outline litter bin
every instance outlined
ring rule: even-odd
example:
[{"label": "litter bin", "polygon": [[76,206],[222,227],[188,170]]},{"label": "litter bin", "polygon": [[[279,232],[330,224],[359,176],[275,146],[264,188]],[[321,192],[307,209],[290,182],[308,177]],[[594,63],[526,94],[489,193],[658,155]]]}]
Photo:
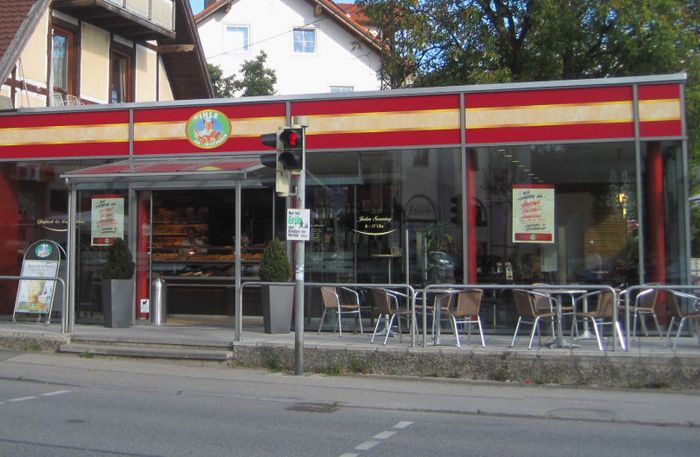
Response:
[{"label": "litter bin", "polygon": [[151,295],[151,314],[150,312],[151,323],[158,326],[163,324],[166,322],[167,314],[167,285],[161,277],[156,277],[152,280]]}]

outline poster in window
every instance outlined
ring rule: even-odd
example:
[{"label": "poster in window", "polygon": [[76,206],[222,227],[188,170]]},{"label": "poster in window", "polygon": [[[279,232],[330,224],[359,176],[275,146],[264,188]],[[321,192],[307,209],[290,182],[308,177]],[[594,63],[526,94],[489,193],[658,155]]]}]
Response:
[{"label": "poster in window", "polygon": [[110,246],[116,238],[124,238],[124,197],[113,195],[99,195],[92,198],[91,225],[91,246]]},{"label": "poster in window", "polygon": [[525,184],[521,185],[513,185],[513,243],[554,243],[555,219],[555,190],[553,185],[541,184]]}]

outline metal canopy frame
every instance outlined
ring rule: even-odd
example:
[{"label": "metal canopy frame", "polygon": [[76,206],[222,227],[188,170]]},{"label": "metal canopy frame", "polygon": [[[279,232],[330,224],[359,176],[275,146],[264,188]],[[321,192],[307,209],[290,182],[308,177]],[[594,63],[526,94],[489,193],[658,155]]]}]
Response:
[{"label": "metal canopy frame", "polygon": [[[134,159],[108,163],[62,174],[69,192],[68,209],[67,264],[68,275],[67,297],[62,318],[62,330],[70,334],[74,331],[75,317],[75,288],[77,247],[76,242],[77,215],[76,208],[78,187],[82,190],[89,189],[91,184],[108,182],[128,184],[129,204],[135,203],[135,190],[147,189],[154,190],[188,186],[197,188],[215,186],[235,189],[235,288],[241,288],[241,195],[244,181],[247,187],[259,186],[261,178],[274,172],[260,163],[259,155],[252,156],[220,157],[181,157]],[[242,328],[242,306],[240,294],[235,295],[235,332]],[[130,248],[135,251],[135,236],[134,223],[129,223]],[[130,212],[130,218],[136,217],[134,212]],[[135,303],[135,290],[131,302]]]}]

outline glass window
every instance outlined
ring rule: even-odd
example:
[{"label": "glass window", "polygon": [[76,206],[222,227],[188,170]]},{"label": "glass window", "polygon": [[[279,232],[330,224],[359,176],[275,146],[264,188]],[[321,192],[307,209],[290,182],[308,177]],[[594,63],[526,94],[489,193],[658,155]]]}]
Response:
[{"label": "glass window", "polygon": [[315,29],[309,28],[295,28],[293,32],[294,46],[294,53],[314,53],[316,45],[316,34]]},{"label": "glass window", "polygon": [[239,52],[249,52],[249,27],[240,25],[230,25],[226,27],[225,41],[226,51]]},{"label": "glass window", "polygon": [[132,66],[133,58],[129,53],[119,50],[113,50],[111,61],[111,80],[110,103],[117,103],[134,101],[132,80],[133,76]]},{"label": "glass window", "polygon": [[[477,278],[480,283],[510,283],[521,284],[538,282],[559,283],[598,283],[614,285],[635,284],[638,280],[638,238],[637,193],[634,146],[630,143],[606,144],[542,145],[481,148],[470,152],[475,158],[472,168],[475,181],[471,186],[475,195],[476,225]],[[529,211],[536,206],[522,206],[520,197],[526,192],[537,197],[534,201],[544,209],[536,214]]]},{"label": "glass window", "polygon": [[[430,149],[423,152],[430,157],[428,166],[415,167],[412,154],[408,151],[345,152],[339,153],[311,153],[307,155],[307,205],[311,210],[312,237],[307,247],[307,270],[312,281],[339,282],[404,283],[408,277],[413,285],[440,281],[449,282],[462,276],[462,252],[461,221],[452,221],[450,199],[461,192],[461,164],[459,151],[452,149]],[[405,266],[408,253],[408,272]]]},{"label": "glass window", "polygon": [[644,214],[644,281],[652,283],[683,284],[688,280],[688,267],[686,258],[685,213],[684,190],[687,186],[683,171],[682,152],[680,142],[671,142],[651,141],[642,144],[641,165],[644,187],[642,191],[644,196],[642,207]]},{"label": "glass window", "polygon": [[55,92],[66,94],[76,94],[76,82],[77,72],[75,65],[77,62],[75,58],[75,38],[73,32],[63,28],[57,27],[53,27],[51,41],[52,46],[51,63],[51,76]]},{"label": "glass window", "polygon": [[[0,165],[0,241],[0,275],[18,275],[21,270],[23,256],[28,246],[38,240],[50,239],[66,247],[68,195],[64,180],[58,177],[63,173],[77,169],[100,164],[105,161],[62,160],[57,161],[5,162]],[[17,286],[9,281],[0,282],[0,314],[12,314]],[[90,213],[81,212],[77,216],[79,227],[89,229]]]}]

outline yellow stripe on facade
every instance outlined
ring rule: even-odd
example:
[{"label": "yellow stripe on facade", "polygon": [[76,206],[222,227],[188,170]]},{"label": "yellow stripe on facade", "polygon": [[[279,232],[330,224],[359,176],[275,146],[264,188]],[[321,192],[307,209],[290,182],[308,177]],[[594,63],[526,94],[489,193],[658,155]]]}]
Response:
[{"label": "yellow stripe on facade", "polygon": [[681,105],[679,99],[668,99],[664,100],[644,100],[639,102],[639,116],[641,122],[660,121],[677,120],[681,120]]},{"label": "yellow stripe on facade", "polygon": [[[177,122],[150,122],[136,123],[134,127],[134,133],[135,141],[183,140],[187,139],[186,129],[187,121]],[[284,126],[285,122],[285,117],[271,117],[267,118],[255,118],[231,119],[231,138],[238,138],[259,136],[263,132],[275,132],[277,128]]]},{"label": "yellow stripe on facade", "polygon": [[106,142],[128,142],[128,124],[88,125],[55,126],[0,129],[0,146],[16,146],[45,144],[49,145],[58,144]]},{"label": "yellow stripe on facade", "polygon": [[547,126],[556,125],[602,123],[621,123],[633,121],[633,111],[632,102],[624,101],[619,102],[580,104],[542,105],[488,108],[469,108],[465,109],[466,117],[466,127],[470,129],[507,127]]},{"label": "yellow stripe on facade", "polygon": [[460,129],[459,109],[445,109],[443,110],[429,110],[398,112],[386,112],[326,115],[309,115],[309,124],[308,131],[309,135],[320,134],[366,133],[411,130],[415,131]]}]

